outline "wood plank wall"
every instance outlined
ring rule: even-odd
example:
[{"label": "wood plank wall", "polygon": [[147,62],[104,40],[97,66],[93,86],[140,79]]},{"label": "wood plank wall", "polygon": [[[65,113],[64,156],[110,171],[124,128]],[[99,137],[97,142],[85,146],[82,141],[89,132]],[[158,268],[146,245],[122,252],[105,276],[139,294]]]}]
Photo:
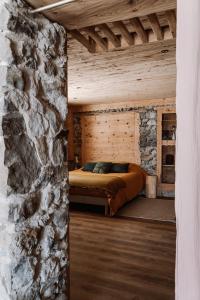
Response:
[{"label": "wood plank wall", "polygon": [[[73,128],[72,115],[80,117],[82,130],[85,130],[82,134],[82,141],[80,157],[83,156],[81,163],[87,160],[128,160],[132,161],[134,160],[140,163],[140,151],[138,147],[127,150],[131,144],[138,146],[139,142],[135,142],[140,138],[139,133],[139,127],[137,122],[139,117],[139,113],[147,108],[153,107],[156,111],[160,107],[175,107],[175,98],[165,98],[161,99],[143,100],[116,103],[98,104],[78,106],[69,106],[69,141],[68,145],[69,151],[69,156],[72,161],[74,158],[74,153],[76,147],[73,142],[76,135]],[[99,133],[99,128],[95,128],[97,121],[104,122],[103,125],[104,130],[103,133]],[[120,115],[120,121],[116,123],[115,118]],[[120,147],[116,148],[116,140],[119,139],[118,146],[120,143]],[[115,112],[113,116],[113,110],[119,110],[119,112]],[[93,122],[93,128],[91,128],[91,122]],[[110,138],[110,134],[116,134]],[[88,138],[91,133],[92,137]],[[128,111],[134,109],[134,111]],[[83,126],[85,124],[89,126]],[[98,146],[98,152],[96,149]],[[102,154],[105,153],[105,156]]]},{"label": "wood plank wall", "polygon": [[140,163],[139,138],[139,114],[134,112],[127,112],[121,113],[109,113],[93,115],[86,115],[82,116],[81,120],[82,134],[82,162],[84,163],[88,161],[102,161],[125,162],[131,162]]}]

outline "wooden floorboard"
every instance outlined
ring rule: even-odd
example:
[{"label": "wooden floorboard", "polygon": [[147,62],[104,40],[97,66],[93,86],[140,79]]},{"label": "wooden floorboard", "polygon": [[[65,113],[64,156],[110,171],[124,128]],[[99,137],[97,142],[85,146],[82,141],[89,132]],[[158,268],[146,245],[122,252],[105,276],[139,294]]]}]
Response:
[{"label": "wooden floorboard", "polygon": [[93,214],[88,214],[81,212],[71,212],[70,232],[71,280],[71,300],[174,300],[175,245],[176,233],[175,225],[171,224],[143,222],[118,218],[110,218]]}]

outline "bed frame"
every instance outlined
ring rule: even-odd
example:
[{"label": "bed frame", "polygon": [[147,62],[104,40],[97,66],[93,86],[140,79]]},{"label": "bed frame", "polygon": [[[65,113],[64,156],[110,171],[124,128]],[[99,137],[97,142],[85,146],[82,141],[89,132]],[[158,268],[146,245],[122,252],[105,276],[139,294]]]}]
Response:
[{"label": "bed frame", "polygon": [[69,201],[72,203],[90,204],[93,205],[104,206],[105,212],[105,216],[110,216],[110,211],[108,203],[108,199],[105,197],[90,196],[82,195],[69,195]]}]

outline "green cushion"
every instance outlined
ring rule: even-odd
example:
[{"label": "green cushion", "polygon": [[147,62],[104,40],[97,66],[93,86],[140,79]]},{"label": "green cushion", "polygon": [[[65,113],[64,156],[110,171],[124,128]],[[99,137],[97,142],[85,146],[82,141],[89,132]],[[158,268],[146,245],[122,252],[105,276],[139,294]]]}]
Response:
[{"label": "green cushion", "polygon": [[129,163],[114,163],[113,162],[112,167],[110,172],[113,173],[128,173],[129,165]]},{"label": "green cushion", "polygon": [[98,162],[95,166],[93,172],[94,173],[105,174],[110,172],[112,165],[112,163],[110,162]]},{"label": "green cushion", "polygon": [[87,162],[89,163],[85,163],[82,169],[83,171],[92,172],[93,172],[94,168],[96,164],[96,162]]}]

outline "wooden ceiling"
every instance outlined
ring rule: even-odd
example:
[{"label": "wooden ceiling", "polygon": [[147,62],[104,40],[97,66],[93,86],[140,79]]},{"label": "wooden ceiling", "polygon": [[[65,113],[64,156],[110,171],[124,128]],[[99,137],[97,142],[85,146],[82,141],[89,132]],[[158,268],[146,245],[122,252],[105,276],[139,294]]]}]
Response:
[{"label": "wooden ceiling", "polygon": [[[142,99],[162,98],[175,96],[176,74],[176,63],[175,59],[176,47],[176,0],[78,0],[63,7],[55,9],[45,13],[47,17],[65,26],[69,34],[68,50],[69,62],[69,102],[73,104],[83,104],[137,100]],[[26,0],[34,7],[39,7],[56,2],[58,0]]]},{"label": "wooden ceiling", "polygon": [[[117,21],[121,20],[125,20],[136,17],[145,16],[152,13],[158,13],[163,11],[176,9],[176,0],[75,0],[77,1],[68,4],[67,6],[55,9],[46,13],[49,18],[63,24],[66,28],[71,29],[78,29],[86,27],[104,23]],[[59,0],[26,0],[34,7],[41,7],[41,6],[57,2]]]},{"label": "wooden ceiling", "polygon": [[71,40],[69,44],[69,102],[73,104],[84,104],[127,101],[171,97],[176,96],[176,64],[175,59],[176,47],[175,40],[163,41],[144,45],[140,45],[123,50],[101,53],[91,54],[75,40]]}]

